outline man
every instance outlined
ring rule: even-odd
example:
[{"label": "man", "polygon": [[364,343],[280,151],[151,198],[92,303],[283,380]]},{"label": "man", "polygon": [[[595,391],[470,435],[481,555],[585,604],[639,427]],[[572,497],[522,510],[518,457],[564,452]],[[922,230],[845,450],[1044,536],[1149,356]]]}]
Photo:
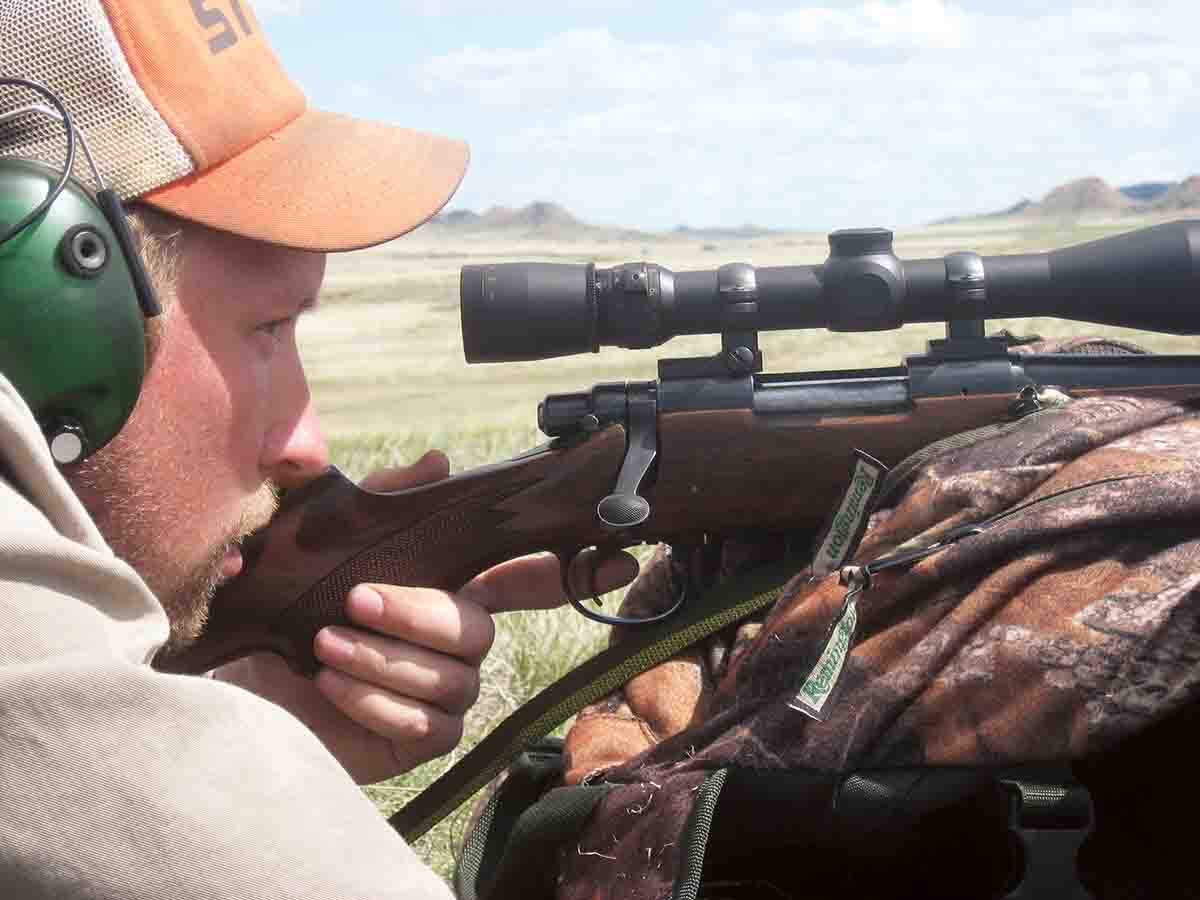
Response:
[{"label": "man", "polygon": [[[140,0],[0,0],[0,73],[42,82],[61,95],[105,178],[127,202],[166,312],[148,325],[149,367],[135,411],[113,441],[78,465],[57,469],[27,405],[0,372],[0,894],[2,897],[433,897],[447,893],[353,786],[388,777],[453,748],[478,690],[478,667],[492,640],[491,612],[561,603],[557,562],[542,557],[513,561],[482,574],[456,594],[384,584],[355,586],[345,601],[354,628],[323,630],[314,645],[323,669],[312,682],[295,676],[274,656],[242,660],[206,678],[159,675],[147,664],[162,643],[193,640],[214,586],[240,570],[239,540],[270,517],[276,491],[306,483],[329,462],[296,349],[295,320],[317,301],[326,253],[374,245],[415,228],[445,204],[464,174],[468,151],[460,142],[314,111],[280,69],[246,0],[151,3]],[[61,123],[28,117],[0,132],[0,154],[62,165]],[[433,452],[409,468],[376,473],[368,486],[387,491],[446,476],[446,458]],[[602,587],[634,574],[625,560],[601,571]],[[0,113],[31,98],[0,91]]]}]

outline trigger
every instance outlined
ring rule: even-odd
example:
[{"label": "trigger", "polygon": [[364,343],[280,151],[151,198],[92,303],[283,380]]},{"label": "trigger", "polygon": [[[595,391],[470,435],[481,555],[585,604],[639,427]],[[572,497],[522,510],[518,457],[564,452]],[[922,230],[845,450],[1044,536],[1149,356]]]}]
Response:
[{"label": "trigger", "polygon": [[571,603],[578,608],[580,604],[580,599],[574,587],[578,581],[574,576],[579,566],[587,565],[587,589],[595,606],[602,606],[596,582],[598,567],[599,552],[590,552],[586,549],[581,549],[568,556],[566,553],[556,553],[559,559],[563,593]]}]

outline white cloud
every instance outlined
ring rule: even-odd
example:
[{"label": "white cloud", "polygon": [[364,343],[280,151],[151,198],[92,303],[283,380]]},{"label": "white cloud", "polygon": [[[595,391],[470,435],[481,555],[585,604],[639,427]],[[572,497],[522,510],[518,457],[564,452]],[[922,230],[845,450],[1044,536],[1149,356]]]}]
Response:
[{"label": "white cloud", "polygon": [[[497,8],[496,0],[372,0],[373,4],[386,5],[386,13],[379,18],[385,20],[400,14],[409,14],[429,18],[449,18],[474,14],[495,12]],[[509,0],[504,5],[504,12],[508,15],[531,14],[555,17],[567,12],[598,12],[606,14],[636,8],[637,0]],[[276,15],[296,15],[314,6],[320,0],[252,0],[264,18]],[[361,0],[352,0],[356,6],[366,6]]]},{"label": "white cloud", "polygon": [[[509,203],[546,196],[576,205],[582,215],[653,224],[760,221],[796,224],[834,224],[862,223],[862,208],[882,210],[884,223],[907,224],[950,213],[997,208],[1085,173],[1132,180],[1185,175],[1200,167],[1200,138],[1192,121],[1200,100],[1200,45],[1200,6],[1176,1],[1128,8],[1068,7],[1034,16],[983,12],[940,0],[876,0],[843,6],[829,3],[782,11],[734,10],[702,38],[683,40],[614,27],[565,31],[530,47],[464,48],[417,65],[408,74],[432,98],[464,104],[488,124],[486,144],[475,143],[475,167]],[[635,205],[626,198],[640,192],[648,199]]]},{"label": "white cloud", "polygon": [[414,70],[417,83],[428,93],[448,92],[468,96],[486,105],[527,107],[541,103],[563,101],[573,96],[613,98],[626,95],[638,96],[687,89],[695,85],[696,63],[720,61],[704,48],[689,48],[689,59],[680,61],[677,48],[661,43],[623,41],[606,28],[571,30],[558,35],[542,45],[531,49],[484,48],[473,46],[423,62]]},{"label": "white cloud", "polygon": [[810,6],[777,13],[761,13],[744,10],[728,15],[725,24],[730,31],[747,37],[806,46],[819,45],[851,45],[875,48],[884,47],[924,48],[931,49],[961,47],[968,40],[970,29],[967,15],[955,5],[938,0],[900,0],[894,3],[883,0],[871,0],[851,8]]}]

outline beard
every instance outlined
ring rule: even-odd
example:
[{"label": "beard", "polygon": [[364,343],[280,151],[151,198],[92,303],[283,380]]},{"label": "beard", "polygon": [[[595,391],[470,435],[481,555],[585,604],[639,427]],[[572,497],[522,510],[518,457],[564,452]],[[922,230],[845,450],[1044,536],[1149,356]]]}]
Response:
[{"label": "beard", "polygon": [[114,553],[134,568],[161,603],[169,621],[169,635],[164,651],[175,652],[194,642],[202,632],[215,591],[223,580],[222,569],[226,556],[250,534],[266,525],[278,507],[278,489],[269,481],[240,503],[238,508],[224,515],[203,505],[207,497],[203,465],[184,465],[164,473],[163,458],[127,447],[120,434],[113,442],[68,472],[66,476]]},{"label": "beard", "polygon": [[[163,650],[168,654],[177,652],[198,639],[207,621],[209,609],[217,588],[223,582],[222,567],[229,553],[251,534],[267,524],[277,508],[279,493],[268,481],[248,500],[236,523],[227,529],[225,539],[216,544],[203,561],[189,568],[177,565],[174,572],[152,572],[144,578],[164,607],[170,624],[169,636]],[[140,565],[130,562],[139,573],[157,568],[164,569],[171,566],[151,567],[148,560]]]}]

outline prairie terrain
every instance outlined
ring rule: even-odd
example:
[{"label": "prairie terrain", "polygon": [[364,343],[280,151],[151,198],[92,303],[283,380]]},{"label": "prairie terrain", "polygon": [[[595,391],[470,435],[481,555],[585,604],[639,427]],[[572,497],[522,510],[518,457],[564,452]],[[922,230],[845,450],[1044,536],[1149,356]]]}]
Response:
[{"label": "prairie terrain", "polygon": [[[617,350],[532,363],[467,366],[463,361],[458,308],[458,275],[461,265],[493,261],[597,262],[600,266],[647,259],[677,270],[706,269],[739,260],[760,266],[820,263],[829,250],[824,233],[769,234],[753,236],[677,233],[655,235],[582,229],[555,236],[512,229],[470,231],[433,223],[400,240],[370,250],[331,256],[320,307],[302,321],[301,347],[337,464],[356,477],[380,465],[410,462],[431,446],[447,450],[456,471],[507,457],[542,440],[535,427],[536,404],[548,393],[583,390],[596,382],[654,378],[656,359],[714,352],[720,341],[715,337],[680,338],[652,351]],[[464,751],[519,703],[604,645],[605,633],[568,610],[551,613],[511,614],[501,622],[497,646],[485,667],[485,692],[468,722]],[[958,249],[989,254],[1045,251],[1164,220],[1123,217],[1081,223],[1048,219],[987,219],[967,220],[896,234],[896,253],[904,259],[937,257]],[[863,334],[799,331],[761,335],[767,371],[778,372],[895,365],[907,354],[923,352],[926,339],[944,336],[942,325]],[[1196,338],[1148,334],[1049,319],[988,322],[989,332],[1004,326],[1020,334],[1105,334],[1124,337],[1161,352],[1195,352]],[[384,812],[393,810],[443,771],[452,760],[436,760],[408,775],[368,790]],[[445,876],[453,869],[453,851],[463,819],[462,811],[418,843],[417,851]]]}]

